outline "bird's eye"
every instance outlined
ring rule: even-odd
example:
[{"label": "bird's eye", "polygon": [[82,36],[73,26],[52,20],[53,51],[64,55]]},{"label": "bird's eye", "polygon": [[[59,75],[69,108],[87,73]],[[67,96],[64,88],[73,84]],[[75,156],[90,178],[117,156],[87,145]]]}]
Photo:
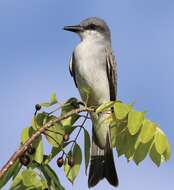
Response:
[{"label": "bird's eye", "polygon": [[92,24],[90,26],[89,24],[89,29],[94,30],[96,29],[96,25]]}]

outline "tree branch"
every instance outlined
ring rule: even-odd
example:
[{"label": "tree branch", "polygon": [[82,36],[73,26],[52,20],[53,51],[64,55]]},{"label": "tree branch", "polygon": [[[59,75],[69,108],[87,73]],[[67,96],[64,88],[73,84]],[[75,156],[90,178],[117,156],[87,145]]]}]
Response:
[{"label": "tree branch", "polygon": [[2,168],[0,171],[0,180],[4,175],[11,167],[17,160],[20,156],[24,154],[24,153],[32,142],[38,138],[41,134],[45,132],[45,130],[49,128],[54,124],[60,122],[60,121],[65,119],[73,115],[73,114],[77,114],[81,112],[94,112],[95,110],[94,108],[88,107],[85,107],[81,108],[75,109],[60,117],[55,118],[51,120],[42,127],[37,130],[20,148],[13,154],[7,162]]}]

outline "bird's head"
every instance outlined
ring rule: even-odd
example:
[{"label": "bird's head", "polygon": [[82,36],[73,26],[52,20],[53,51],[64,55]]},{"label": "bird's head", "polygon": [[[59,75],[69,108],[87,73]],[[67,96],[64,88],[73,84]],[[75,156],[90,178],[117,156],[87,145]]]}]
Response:
[{"label": "bird's head", "polygon": [[99,18],[95,17],[90,17],[92,18],[88,18],[80,22],[80,24],[71,26],[66,26],[62,29],[69,31],[74,32],[78,34],[82,40],[89,39],[87,38],[99,39],[101,38],[106,39],[110,41],[110,32],[109,28],[105,22],[105,21]]}]

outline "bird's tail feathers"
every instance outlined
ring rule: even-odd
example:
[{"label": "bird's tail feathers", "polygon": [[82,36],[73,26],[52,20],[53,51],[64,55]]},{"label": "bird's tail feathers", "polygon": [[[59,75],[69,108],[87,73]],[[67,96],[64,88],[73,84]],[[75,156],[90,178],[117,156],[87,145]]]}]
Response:
[{"label": "bird's tail feathers", "polygon": [[109,183],[114,186],[118,186],[118,178],[114,162],[113,153],[111,144],[110,139],[110,134],[107,134],[106,141],[106,145],[104,149],[102,149],[95,143],[96,138],[93,130],[93,132],[92,151],[90,168],[89,170],[88,187],[94,187],[98,182],[104,178],[106,178]]}]

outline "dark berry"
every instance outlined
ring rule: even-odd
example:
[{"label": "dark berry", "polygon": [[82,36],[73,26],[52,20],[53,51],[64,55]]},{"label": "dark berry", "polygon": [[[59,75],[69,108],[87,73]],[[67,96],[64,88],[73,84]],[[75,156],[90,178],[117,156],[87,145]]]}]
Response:
[{"label": "dark berry", "polygon": [[58,167],[62,167],[63,163],[64,165],[64,161],[63,157],[60,157],[57,159],[57,163]]},{"label": "dark berry", "polygon": [[26,152],[31,155],[33,155],[35,152],[36,151],[34,147],[30,146],[28,147]]},{"label": "dark berry", "polygon": [[36,104],[35,107],[36,111],[39,111],[41,109],[41,105],[40,104]]},{"label": "dark berry", "polygon": [[73,167],[75,163],[75,161],[73,157],[69,157],[68,160],[68,165],[71,167]]},{"label": "dark berry", "polygon": [[30,160],[29,156],[25,155],[22,155],[20,158],[20,163],[25,166],[28,166],[29,162],[30,164]]},{"label": "dark berry", "polygon": [[64,141],[68,141],[69,139],[69,134],[64,134],[63,139]]}]

